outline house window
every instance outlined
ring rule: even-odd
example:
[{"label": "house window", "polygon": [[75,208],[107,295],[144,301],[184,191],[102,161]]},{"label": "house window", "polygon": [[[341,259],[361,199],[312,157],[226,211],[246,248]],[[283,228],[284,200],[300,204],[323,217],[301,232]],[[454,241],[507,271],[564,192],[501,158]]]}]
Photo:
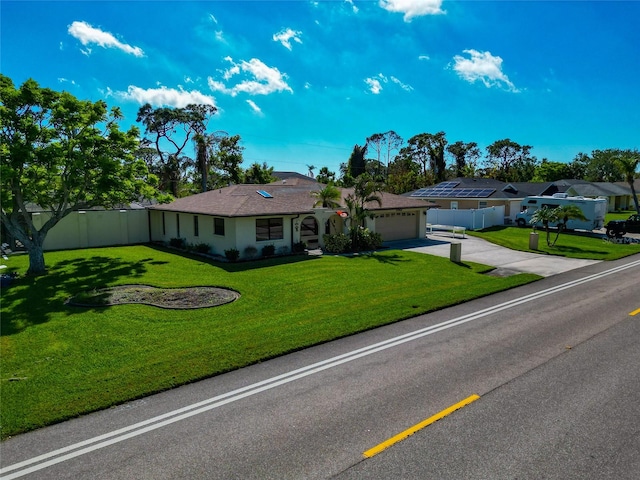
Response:
[{"label": "house window", "polygon": [[455,210],[459,209],[458,208],[458,201],[451,201],[450,204],[450,209]]},{"label": "house window", "polygon": [[276,240],[283,239],[283,218],[271,218],[267,219],[256,219],[256,241]]},{"label": "house window", "polygon": [[224,218],[214,218],[214,233],[215,235],[224,236],[225,234],[225,223]]},{"label": "house window", "polygon": [[479,207],[480,209],[485,208],[487,208],[488,204],[488,202],[486,201],[479,201]]},{"label": "house window", "polygon": [[162,212],[162,232],[163,236],[166,235],[166,227],[165,216],[165,212]]},{"label": "house window", "polygon": [[199,221],[198,216],[194,216],[193,218],[194,220],[194,236],[197,237],[199,236]]},{"label": "house window", "polygon": [[176,223],[177,237],[180,238],[180,219],[179,214],[176,214]]}]

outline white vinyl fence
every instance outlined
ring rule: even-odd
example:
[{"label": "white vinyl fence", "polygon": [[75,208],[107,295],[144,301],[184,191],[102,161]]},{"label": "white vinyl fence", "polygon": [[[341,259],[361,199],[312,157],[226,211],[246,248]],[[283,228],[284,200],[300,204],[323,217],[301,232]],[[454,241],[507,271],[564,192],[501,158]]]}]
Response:
[{"label": "white vinyl fence", "polygon": [[[128,209],[126,210],[92,210],[72,212],[64,218],[49,231],[44,243],[44,250],[72,249],[145,243],[149,241],[149,232],[148,213],[146,209]],[[48,212],[32,213],[33,224],[38,230],[50,216]]]},{"label": "white vinyl fence", "polygon": [[459,226],[464,227],[469,230],[478,230],[497,225],[504,225],[504,220],[505,206],[494,206],[485,208],[469,210],[435,209],[429,209],[427,212],[427,224],[440,225]]}]

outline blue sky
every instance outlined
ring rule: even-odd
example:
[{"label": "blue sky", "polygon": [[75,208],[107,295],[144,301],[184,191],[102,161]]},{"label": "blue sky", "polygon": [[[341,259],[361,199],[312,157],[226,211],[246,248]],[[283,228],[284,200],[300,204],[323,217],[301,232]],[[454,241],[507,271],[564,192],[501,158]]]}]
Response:
[{"label": "blue sky", "polygon": [[211,103],[219,109],[208,128],[242,136],[246,163],[266,162],[277,170],[307,172],[307,164],[338,171],[340,162],[346,162],[355,144],[364,145],[367,136],[393,130],[406,140],[419,133],[446,131],[448,141],[477,142],[481,149],[502,138],[533,146],[532,153],[539,159],[570,162],[577,153],[602,148],[640,148],[640,2],[586,1],[444,1],[436,0],[234,1],[180,2],[158,1],[1,1],[1,71],[19,85],[29,77],[52,89],[69,91],[81,99],[106,100],[109,105],[122,107],[125,127],[134,123],[141,104],[183,106],[189,103]]}]

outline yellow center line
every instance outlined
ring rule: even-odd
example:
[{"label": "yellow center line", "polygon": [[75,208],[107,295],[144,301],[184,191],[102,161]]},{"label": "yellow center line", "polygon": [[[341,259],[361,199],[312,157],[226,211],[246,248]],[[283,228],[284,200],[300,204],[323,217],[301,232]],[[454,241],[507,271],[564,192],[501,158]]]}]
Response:
[{"label": "yellow center line", "polygon": [[640,314],[640,308],[634,311],[630,312],[629,316],[634,316],[638,314]]},{"label": "yellow center line", "polygon": [[479,395],[474,394],[444,410],[432,416],[404,431],[368,450],[363,453],[365,458],[370,458],[397,443],[405,439],[418,431],[439,420],[459,409],[479,399]]}]

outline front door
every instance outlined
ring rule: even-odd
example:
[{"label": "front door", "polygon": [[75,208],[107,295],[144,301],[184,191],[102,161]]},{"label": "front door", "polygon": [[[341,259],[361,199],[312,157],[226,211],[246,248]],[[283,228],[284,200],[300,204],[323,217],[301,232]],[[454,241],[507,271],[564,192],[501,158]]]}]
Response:
[{"label": "front door", "polygon": [[313,249],[318,247],[319,243],[319,239],[318,224],[315,218],[310,216],[304,218],[301,224],[301,241],[305,242],[308,248]]}]

